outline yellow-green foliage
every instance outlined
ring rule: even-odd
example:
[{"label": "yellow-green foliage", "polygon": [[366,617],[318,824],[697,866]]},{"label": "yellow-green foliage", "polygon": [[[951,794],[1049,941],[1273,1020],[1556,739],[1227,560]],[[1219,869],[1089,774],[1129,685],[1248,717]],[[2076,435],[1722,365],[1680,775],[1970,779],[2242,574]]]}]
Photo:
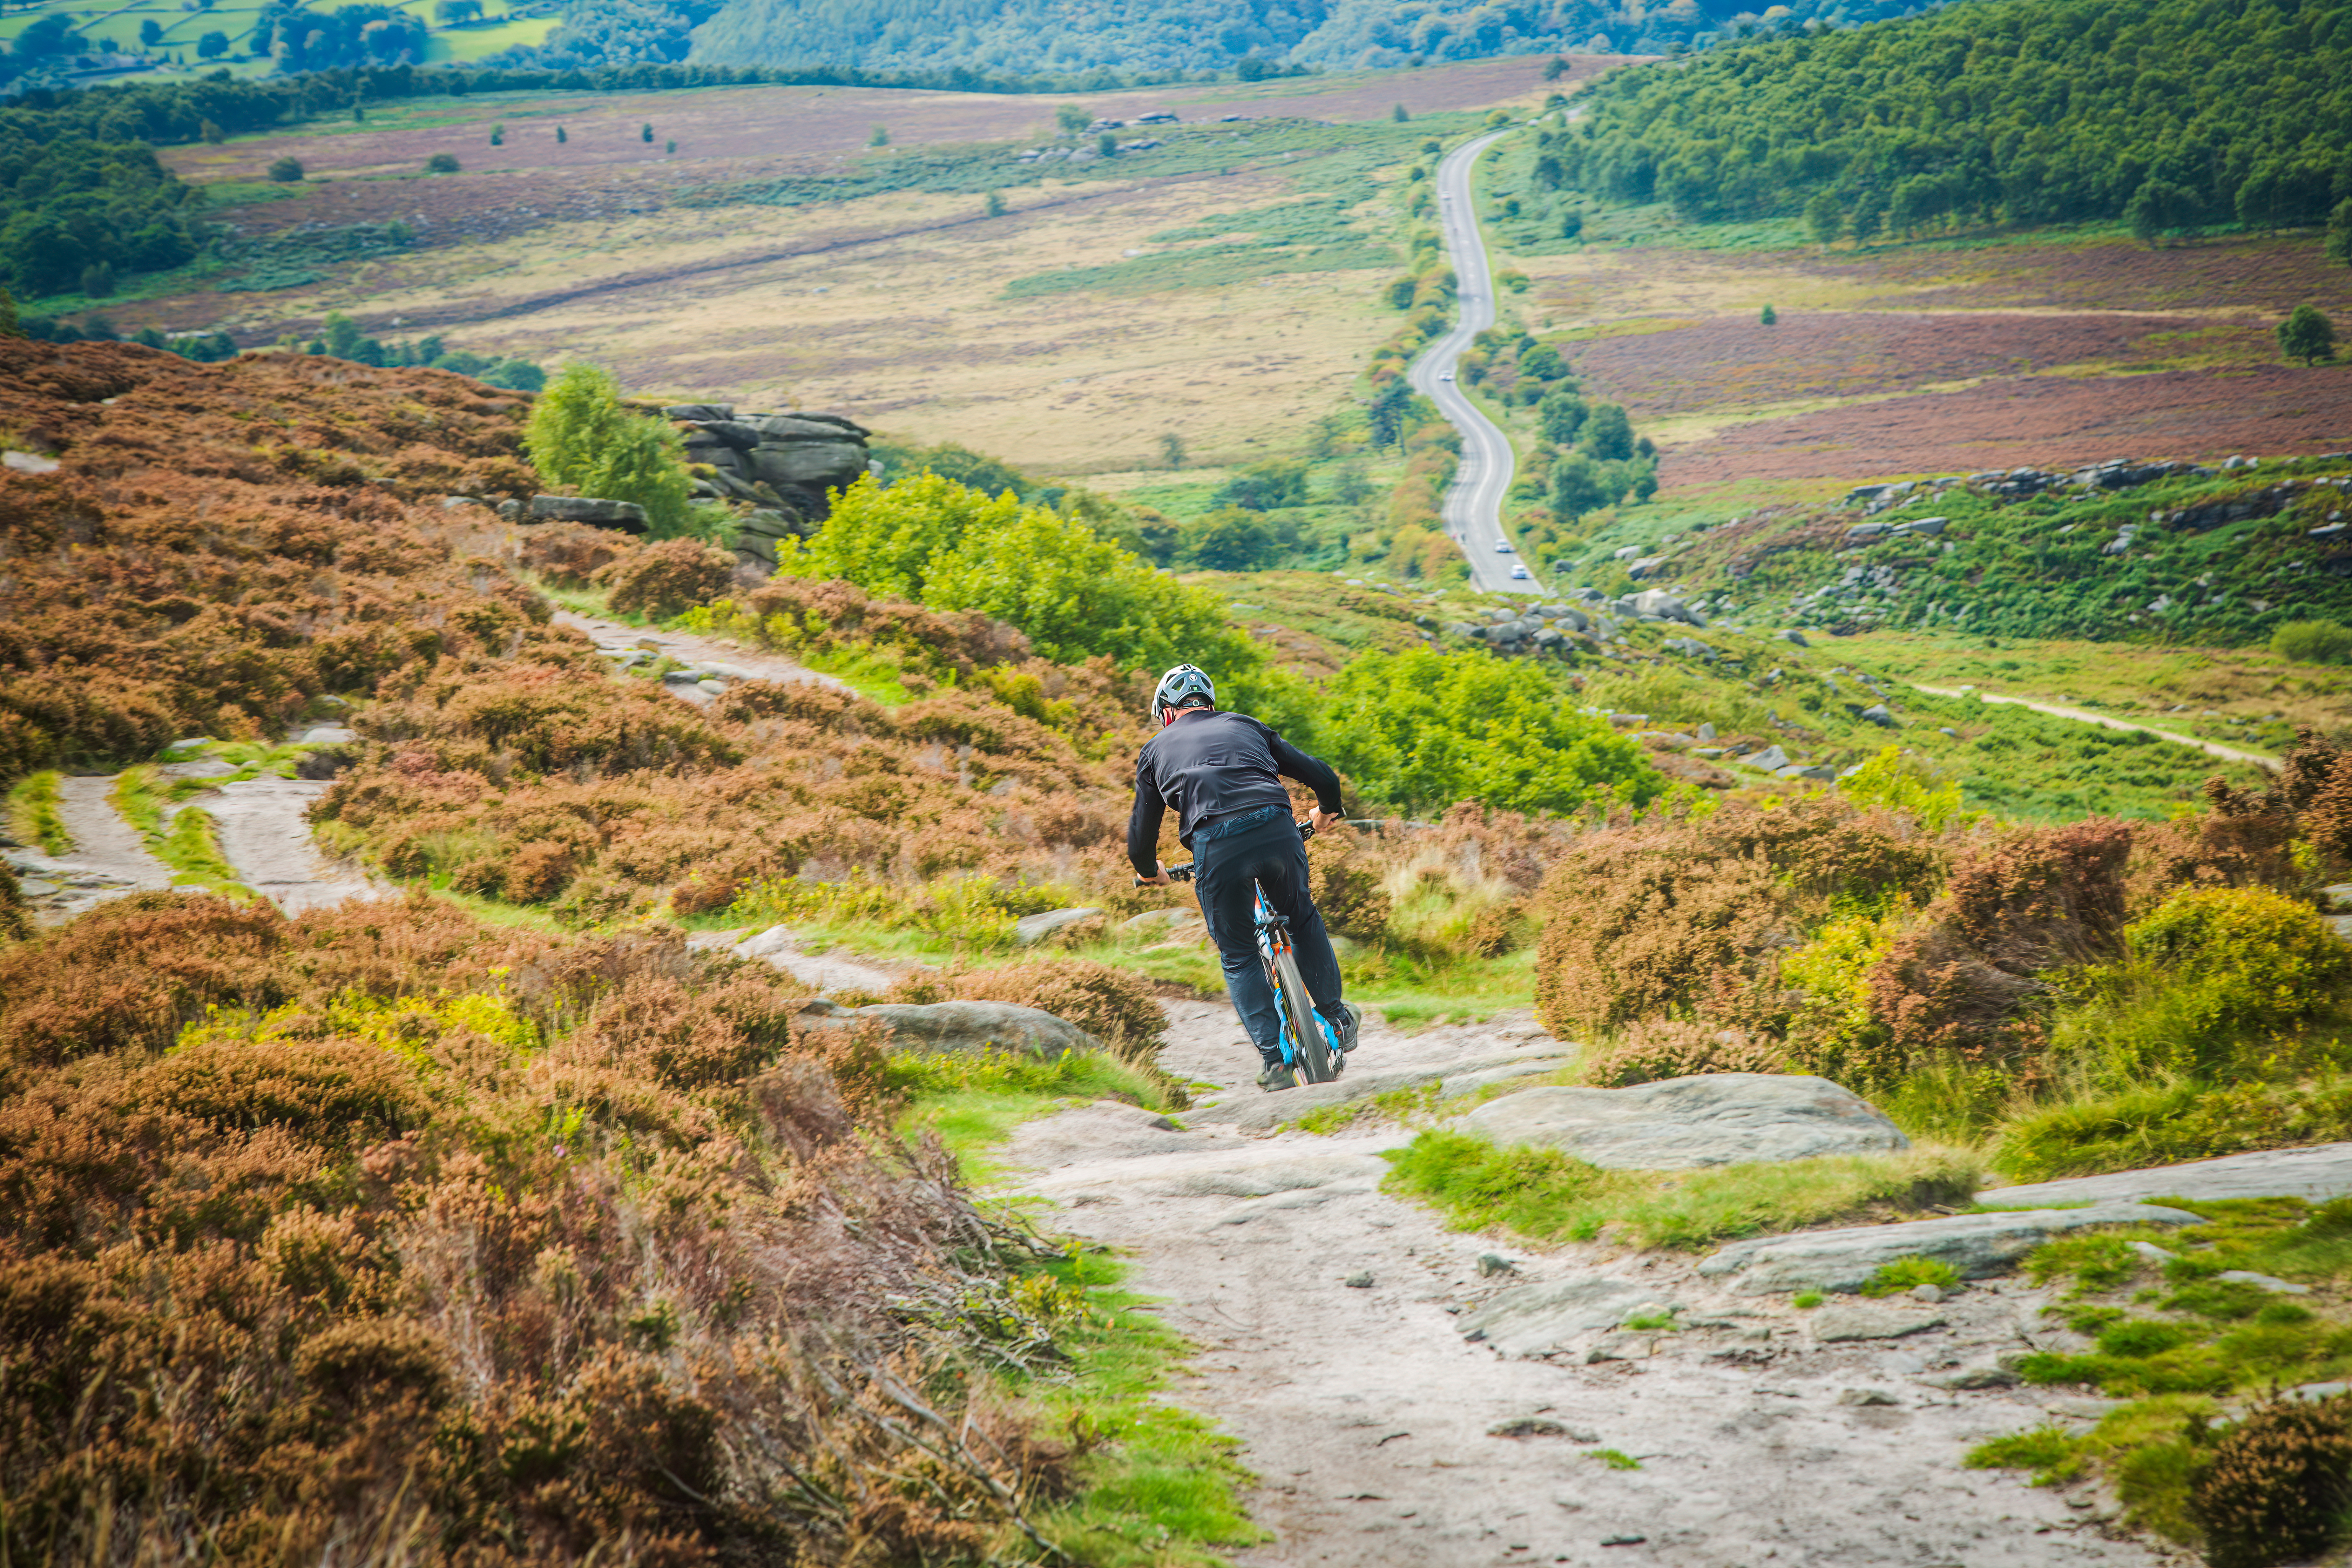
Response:
[{"label": "yellow-green foliage", "polygon": [[504,997],[480,993],[381,998],[354,993],[335,997],[320,1015],[317,1009],[291,1004],[258,1014],[241,1009],[208,1005],[205,1018],[184,1027],[173,1049],[231,1042],[300,1041],[319,1037],[321,1026],[334,1037],[374,1044],[425,1068],[433,1065],[426,1046],[454,1029],[470,1032],[519,1057],[535,1055],[543,1047],[540,1026],[520,1016]]},{"label": "yellow-green foliage", "polygon": [[2217,1082],[2277,1075],[2329,1048],[2301,1037],[2301,1031],[2335,1013],[2352,967],[2352,952],[2313,909],[2264,888],[2184,889],[2126,931],[2128,957],[2121,963],[2087,968],[2070,984],[2079,1001],[2057,1018],[2053,1037],[2060,1055],[2095,1066],[2100,1086],[2123,1092],[2168,1074]]},{"label": "yellow-green foliage", "polygon": [[2336,987],[2352,973],[2352,951],[2310,907],[2263,888],[2185,889],[2126,931],[2132,957],[2191,983],[2199,994],[2197,1017],[2213,1026],[2252,1030],[2281,1027],[2309,1018],[2327,1006]]},{"label": "yellow-green foliage", "polygon": [[833,884],[784,877],[763,880],[746,889],[732,905],[730,918],[747,921],[817,921],[828,923],[912,927],[952,944],[980,948],[1009,947],[1018,916],[1075,904],[1078,896],[1068,889],[1039,887],[1010,889],[985,875],[947,876],[924,884],[902,885],[858,876]]},{"label": "yellow-green foliage", "polygon": [[10,791],[5,807],[9,828],[22,841],[38,846],[47,854],[55,858],[71,853],[73,841],[59,813],[58,789],[63,776],[52,769],[26,775]]},{"label": "yellow-green foliage", "polygon": [[1791,1044],[1825,1066],[1834,1064],[1883,1031],[1871,1014],[1869,973],[1885,956],[1895,939],[1897,916],[1855,913],[1829,921],[1816,931],[1811,941],[1786,954],[1780,961],[1780,976],[1787,986],[1803,998],[1792,1010]]},{"label": "yellow-green foliage", "polygon": [[1863,763],[1859,771],[1840,782],[1840,788],[1860,805],[1876,805],[1907,814],[1933,834],[1977,815],[1965,811],[1959,784],[1942,778],[1898,746],[1888,745]]}]

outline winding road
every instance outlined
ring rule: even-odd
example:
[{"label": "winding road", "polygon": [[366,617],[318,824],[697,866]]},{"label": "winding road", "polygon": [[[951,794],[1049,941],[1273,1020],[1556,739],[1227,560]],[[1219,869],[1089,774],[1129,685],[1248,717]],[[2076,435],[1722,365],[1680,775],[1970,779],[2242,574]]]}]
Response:
[{"label": "winding road", "polygon": [[1509,575],[1519,556],[1496,549],[1507,541],[1500,521],[1501,506],[1514,478],[1515,456],[1509,439],[1460,388],[1454,377],[1458,362],[1478,333],[1496,322],[1495,290],[1475,211],[1472,177],[1476,158],[1508,132],[1498,131],[1465,143],[1444,159],[1437,171],[1442,237],[1458,281],[1459,317],[1452,329],[1424,352],[1409,371],[1410,384],[1431,399],[1463,436],[1463,448],[1457,474],[1443,502],[1443,517],[1450,532],[1463,546],[1475,585],[1489,591],[1536,594],[1545,591],[1540,582]]}]

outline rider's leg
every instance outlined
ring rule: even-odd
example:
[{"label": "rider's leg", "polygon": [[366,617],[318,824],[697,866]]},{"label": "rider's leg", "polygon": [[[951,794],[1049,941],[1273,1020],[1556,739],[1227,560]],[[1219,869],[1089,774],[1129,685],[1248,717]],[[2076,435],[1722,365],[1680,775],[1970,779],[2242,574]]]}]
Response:
[{"label": "rider's leg", "polygon": [[1290,821],[1276,820],[1218,846],[1232,846],[1234,862],[1247,861],[1249,877],[1264,889],[1270,907],[1288,918],[1292,950],[1316,1009],[1334,1019],[1340,1016],[1342,984],[1338,963],[1319,911],[1312,900],[1305,842]]},{"label": "rider's leg", "polygon": [[1250,835],[1203,842],[1196,845],[1194,887],[1204,921],[1218,949],[1230,997],[1250,1037],[1267,1066],[1282,1062],[1282,1021],[1255,942],[1253,905],[1253,879],[1248,857],[1229,852]]}]

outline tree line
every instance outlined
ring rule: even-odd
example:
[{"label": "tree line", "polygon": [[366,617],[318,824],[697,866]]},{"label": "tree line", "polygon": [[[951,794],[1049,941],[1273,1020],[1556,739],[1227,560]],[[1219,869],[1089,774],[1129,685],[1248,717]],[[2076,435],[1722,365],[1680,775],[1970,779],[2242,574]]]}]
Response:
[{"label": "tree line", "polygon": [[2277,0],[1978,0],[1859,28],[1758,37],[1668,68],[1621,71],[1594,87],[1581,124],[1556,136],[1538,176],[1625,203],[1668,202],[1685,221],[1725,221],[1803,215],[1823,243],[1995,221],[2021,225],[2126,217],[2147,236],[2227,222],[2266,228],[2318,223],[2352,193],[2352,8]]}]

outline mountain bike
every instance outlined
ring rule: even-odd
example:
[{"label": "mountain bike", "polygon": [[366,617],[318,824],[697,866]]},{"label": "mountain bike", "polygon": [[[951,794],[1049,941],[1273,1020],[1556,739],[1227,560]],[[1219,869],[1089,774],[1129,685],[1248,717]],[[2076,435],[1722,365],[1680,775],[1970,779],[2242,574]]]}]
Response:
[{"label": "mountain bike", "polygon": [[[1281,1047],[1286,1064],[1307,1083],[1327,1083],[1339,1077],[1346,1062],[1334,1030],[1317,1010],[1296,962],[1289,937],[1289,918],[1274,911],[1260,887],[1254,884],[1253,920],[1255,941],[1283,1021]],[[1192,881],[1195,867],[1190,862],[1165,868],[1171,881]],[[1299,822],[1302,838],[1311,839],[1315,832],[1311,822]]]}]

